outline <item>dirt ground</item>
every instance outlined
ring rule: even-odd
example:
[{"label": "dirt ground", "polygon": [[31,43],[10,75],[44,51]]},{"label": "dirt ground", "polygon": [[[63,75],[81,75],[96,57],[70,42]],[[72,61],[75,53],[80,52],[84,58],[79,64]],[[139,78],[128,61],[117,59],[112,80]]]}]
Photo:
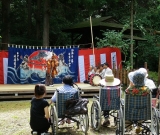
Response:
[{"label": "dirt ground", "polygon": [[[22,100],[20,101],[1,101],[0,104],[0,135],[31,135],[31,131],[29,123],[30,117],[30,100]],[[90,126],[89,128],[88,135],[115,135],[115,129],[116,129],[113,124],[109,127],[101,127],[99,132],[94,131]],[[75,128],[74,127],[72,128],[73,125],[66,124],[66,128],[63,128],[58,131],[58,133],[60,135],[83,135],[83,133]],[[90,101],[88,106],[89,110],[89,115],[90,113],[90,107],[92,103],[92,99],[89,99],[89,101]],[[90,119],[90,116],[89,117]]]}]

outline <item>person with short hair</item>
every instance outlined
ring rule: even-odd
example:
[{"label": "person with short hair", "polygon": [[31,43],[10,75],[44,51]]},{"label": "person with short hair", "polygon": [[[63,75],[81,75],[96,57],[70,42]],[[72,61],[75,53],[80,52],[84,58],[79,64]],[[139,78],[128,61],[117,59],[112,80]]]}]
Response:
[{"label": "person with short hair", "polygon": [[[64,85],[56,89],[60,92],[59,93],[71,92],[73,95],[77,92],[79,91],[77,89],[73,87],[73,83],[74,85],[72,77],[70,75],[66,75],[63,79],[64,80],[62,80]],[[51,102],[56,102],[56,98],[57,92],[56,90],[55,92],[51,99]]]},{"label": "person with short hair", "polygon": [[[73,98],[78,98],[76,94],[78,91],[77,89],[73,87],[74,82],[73,81],[72,77],[70,75],[66,75],[63,79],[63,81],[64,85],[56,89],[60,92],[58,93],[63,93],[70,92],[72,97],[69,97],[71,98],[75,97]],[[56,102],[57,98],[56,100],[57,92],[56,90],[53,96],[52,95],[51,102],[49,103]],[[66,121],[69,125],[71,122],[69,118],[66,120]],[[63,125],[65,121],[65,120],[63,120],[63,122],[62,120],[60,124]]]},{"label": "person with short hair", "polygon": [[102,78],[105,78],[105,75],[108,74],[112,74],[112,69],[109,68],[109,64],[107,62],[103,64],[103,69],[101,73],[100,74]]},{"label": "person with short hair", "polygon": [[36,134],[38,135],[42,133],[47,133],[50,126],[49,117],[49,112],[48,110],[49,104],[44,98],[44,97],[46,94],[46,89],[45,85],[41,84],[36,84],[38,85],[35,85],[34,93],[35,97],[33,97],[31,101],[30,116],[30,126],[32,130],[32,135],[34,131],[34,134],[36,135]]}]

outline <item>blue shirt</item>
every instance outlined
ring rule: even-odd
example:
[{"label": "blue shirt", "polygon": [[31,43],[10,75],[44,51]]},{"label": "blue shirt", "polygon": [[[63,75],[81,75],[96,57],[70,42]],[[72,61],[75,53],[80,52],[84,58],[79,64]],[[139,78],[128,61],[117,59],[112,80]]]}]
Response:
[{"label": "blue shirt", "polygon": [[[72,92],[70,93],[74,95],[77,91],[78,93],[78,90],[72,86],[64,84],[65,85],[58,88],[57,89],[59,92],[60,93]],[[56,102],[57,91],[55,91],[55,92],[51,99],[52,102]]]}]

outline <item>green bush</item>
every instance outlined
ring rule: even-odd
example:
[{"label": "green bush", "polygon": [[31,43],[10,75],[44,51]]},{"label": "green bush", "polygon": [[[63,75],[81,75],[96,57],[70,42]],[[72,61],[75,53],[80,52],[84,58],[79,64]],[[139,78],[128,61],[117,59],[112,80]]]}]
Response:
[{"label": "green bush", "polygon": [[149,71],[148,74],[148,78],[153,80],[156,86],[158,85],[158,72]]}]

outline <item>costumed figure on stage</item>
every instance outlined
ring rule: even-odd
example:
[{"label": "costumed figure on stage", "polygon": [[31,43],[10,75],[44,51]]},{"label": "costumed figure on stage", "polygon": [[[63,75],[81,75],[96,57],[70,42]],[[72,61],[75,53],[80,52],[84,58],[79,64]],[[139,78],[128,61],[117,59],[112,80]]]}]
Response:
[{"label": "costumed figure on stage", "polygon": [[48,86],[53,86],[53,77],[54,79],[57,74],[58,74],[57,69],[57,67],[59,64],[57,55],[54,53],[53,52],[51,59],[50,58],[47,62],[47,67],[46,76],[45,85]]}]

